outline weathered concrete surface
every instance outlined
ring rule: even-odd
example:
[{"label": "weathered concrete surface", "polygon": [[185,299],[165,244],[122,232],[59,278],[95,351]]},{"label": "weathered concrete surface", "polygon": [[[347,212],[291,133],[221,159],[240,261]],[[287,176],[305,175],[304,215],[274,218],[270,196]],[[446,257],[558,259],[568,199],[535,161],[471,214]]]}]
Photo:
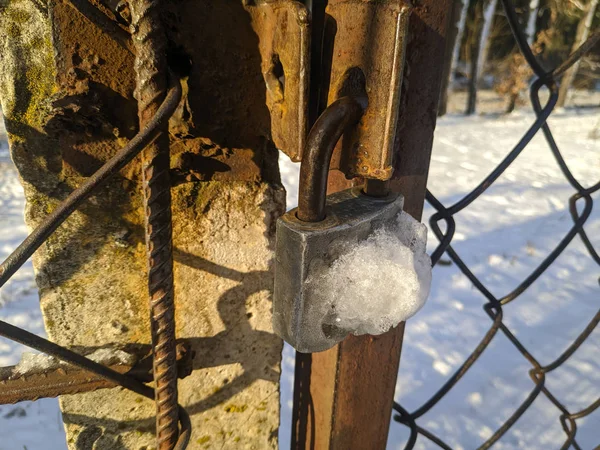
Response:
[{"label": "weathered concrete surface", "polygon": [[[191,413],[194,430],[190,448],[276,448],[279,410],[278,383],[282,342],[271,333],[271,264],[275,220],[284,210],[284,193],[277,176],[276,152],[268,140],[269,120],[260,77],[260,62],[254,36],[238,1],[226,1],[239,28],[219,25],[228,36],[209,52],[190,37],[200,22],[192,23],[195,2],[172,3],[168,19],[174,41],[175,59],[195,61],[185,87],[186,97],[171,124],[177,333],[191,341],[196,352],[193,375],[180,382],[180,401]],[[137,116],[133,95],[133,58],[125,26],[101,3],[76,0],[0,0],[0,92],[13,159],[23,180],[27,201],[26,221],[31,228],[136,133]],[[36,253],[34,261],[48,336],[62,345],[92,347],[115,343],[149,343],[145,256],[139,170],[135,161],[76,212]],[[117,389],[61,398],[70,449],[153,449],[154,403],[131,393]],[[224,58],[237,63],[234,71],[224,71],[216,78],[216,67],[226,67]],[[231,42],[230,54],[222,55],[225,42]]]}]

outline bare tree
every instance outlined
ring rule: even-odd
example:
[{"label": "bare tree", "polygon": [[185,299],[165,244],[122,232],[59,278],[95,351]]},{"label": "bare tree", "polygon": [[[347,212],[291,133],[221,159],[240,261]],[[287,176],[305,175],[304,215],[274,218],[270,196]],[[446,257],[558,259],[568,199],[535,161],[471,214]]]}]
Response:
[{"label": "bare tree", "polygon": [[[522,55],[518,51],[518,54],[513,55],[510,65],[511,72],[515,78],[514,82],[509,86],[502,87],[509,95],[509,99],[506,112],[509,113],[515,109],[518,99],[522,92],[527,86],[525,78],[530,76],[530,72]],[[540,4],[540,0],[530,0],[528,12],[526,32],[527,37],[527,41],[530,47],[534,46],[536,31],[536,23]]]},{"label": "bare tree", "polygon": [[535,39],[536,26],[536,22],[539,8],[540,0],[531,0],[529,4],[529,12],[526,30],[528,46],[532,46]]},{"label": "bare tree", "polygon": [[475,4],[475,8],[472,31],[473,35],[471,40],[472,44],[471,55],[471,65],[466,113],[468,115],[474,114],[476,111],[477,95],[477,77],[479,64],[478,62],[480,55],[482,42],[481,37],[483,29],[483,15],[482,4],[478,2]]},{"label": "bare tree", "polygon": [[453,90],[455,82],[455,73],[459,58],[461,45],[464,31],[468,8],[468,0],[454,0],[451,19],[452,23],[447,38],[445,56],[444,71],[440,93],[440,99],[438,111],[438,115],[442,116],[446,114],[447,110],[448,97]]},{"label": "bare tree", "polygon": [[[580,20],[577,28],[575,40],[572,47],[572,51],[574,51],[582,44],[586,41],[589,36],[593,19],[595,15],[599,0],[589,0],[585,11]],[[570,69],[566,71],[562,78],[559,89],[559,94],[557,102],[557,107],[564,107],[570,89],[577,74],[581,62],[580,58]]]},{"label": "bare tree", "polygon": [[497,6],[497,0],[486,0],[483,12],[483,25],[481,33],[479,46],[480,50],[480,54],[478,58],[477,71],[477,82],[480,82],[483,76],[483,71],[486,64],[490,46],[490,36],[495,13]]},{"label": "bare tree", "polygon": [[460,50],[464,34],[466,24],[466,20],[468,11],[469,1],[467,0],[457,0],[461,3],[459,20],[457,26],[457,34],[453,50],[450,71],[450,79],[451,81],[449,87],[452,89],[454,86],[456,79],[456,68],[457,68],[460,56]]},{"label": "bare tree", "polygon": [[508,96],[508,104],[506,109],[506,113],[510,113],[515,109],[521,93],[528,88],[529,80],[533,73],[526,61],[521,52],[515,50],[507,59],[506,63],[508,67],[508,75],[495,84],[495,89],[501,96]]},{"label": "bare tree", "polygon": [[595,140],[600,139],[600,120],[598,120],[598,121],[592,130],[590,131],[589,136],[590,139],[594,139]]}]

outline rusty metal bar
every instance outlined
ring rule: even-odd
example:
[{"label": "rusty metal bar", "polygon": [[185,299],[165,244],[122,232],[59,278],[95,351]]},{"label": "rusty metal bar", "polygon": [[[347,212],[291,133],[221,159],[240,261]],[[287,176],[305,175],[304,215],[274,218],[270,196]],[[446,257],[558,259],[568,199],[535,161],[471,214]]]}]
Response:
[{"label": "rusty metal bar", "polygon": [[[154,390],[137,379],[91,360],[71,350],[61,346],[13,325],[0,321],[0,335],[49,355],[53,356],[60,360],[102,377],[112,382],[116,385],[122,386],[147,398],[154,399]],[[188,415],[184,408],[178,405],[178,416],[180,427],[180,431],[178,439],[173,450],[183,450],[187,447],[191,434],[191,423]]]},{"label": "rusty metal bar", "polygon": [[[94,372],[69,365],[59,364],[55,367],[46,369],[42,372],[37,371],[22,373],[18,370],[18,366],[0,368],[0,404],[11,404],[23,401],[34,401],[41,398],[52,398],[61,395],[69,395],[95,391],[94,390],[118,387],[119,383]],[[134,365],[116,364],[107,367],[114,372],[126,375],[144,383],[152,381],[152,369],[151,354],[140,357]],[[182,341],[177,344],[177,355],[178,377],[184,378],[192,373],[193,353],[188,342]]]},{"label": "rusty metal bar", "polygon": [[[328,351],[311,355],[297,354],[292,435],[292,449],[341,449],[354,448],[385,449],[389,428],[404,328],[404,323],[382,336],[350,336],[339,345]],[[442,72],[431,67],[442,67],[448,21],[451,8],[451,0],[422,0],[415,8],[410,19],[405,78],[395,150],[395,173],[390,185],[391,191],[403,193],[405,200],[405,210],[419,220],[423,208]],[[329,178],[329,192],[335,192],[351,186],[353,182],[347,180],[336,171],[331,171]]]},{"label": "rusty metal bar", "polygon": [[14,341],[66,362],[74,366],[94,373],[114,383],[122,386],[145,397],[152,398],[153,394],[152,388],[135,379],[89,359],[75,352],[20,328],[14,326],[3,321],[0,321],[0,336],[6,337]]},{"label": "rusty metal bar", "polygon": [[[157,444],[160,450],[173,450],[178,438],[177,370],[176,363],[172,241],[172,229],[170,179],[170,154],[168,130],[166,125],[155,141],[144,150],[142,161],[143,189],[146,218],[146,243],[148,263],[148,283],[150,299],[150,319],[153,355],[153,368],[155,387]],[[155,114],[166,93],[167,81],[167,67],[166,38],[161,21],[161,0],[131,0],[130,5],[132,21],[131,28],[135,51],[136,95],[140,127],[144,127]]]},{"label": "rusty metal bar", "polygon": [[[52,398],[61,395],[68,395],[94,391],[100,389],[115,387],[119,385],[100,376],[86,371],[68,368],[59,368],[57,369],[35,374],[6,379],[0,379],[0,404],[12,404],[23,401],[33,401],[43,398]],[[119,373],[128,373],[132,368],[128,366],[108,366],[112,370]]]}]

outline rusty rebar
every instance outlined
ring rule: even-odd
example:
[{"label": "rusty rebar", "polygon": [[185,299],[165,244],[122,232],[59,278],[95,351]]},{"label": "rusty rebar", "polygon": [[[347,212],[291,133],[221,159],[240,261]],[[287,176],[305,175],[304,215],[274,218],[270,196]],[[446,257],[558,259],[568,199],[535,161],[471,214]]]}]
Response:
[{"label": "rusty rebar", "polygon": [[[157,443],[160,450],[173,450],[178,437],[177,372],[176,362],[173,278],[171,199],[169,169],[170,162],[168,128],[165,127],[162,134],[143,151],[142,168],[146,229],[146,242],[148,261],[148,283],[150,299],[151,327],[153,354],[153,370],[155,385],[155,398],[157,411],[156,424]],[[167,67],[166,38],[160,17],[160,0],[130,0],[132,36],[135,50],[136,92],[140,127],[144,126],[155,114],[166,93],[168,71]]]},{"label": "rusty rebar", "polygon": [[[95,391],[101,389],[118,387],[117,383],[94,373],[70,367],[61,367],[29,375],[24,375],[0,380],[0,404],[12,404],[23,401],[33,401],[43,398],[53,398],[62,395],[69,395]],[[131,370],[131,366],[117,365],[108,367],[117,373],[126,373]]]},{"label": "rusty rebar", "polygon": [[[120,386],[130,390],[150,399],[155,399],[155,390],[135,378],[111,369],[73,351],[23,329],[0,320],[0,335],[68,363],[72,365],[101,376],[106,379],[111,381]],[[191,422],[185,409],[178,405],[178,416],[180,428],[179,438],[173,450],[183,450],[187,447],[191,434]],[[191,370],[190,364],[185,369],[186,373]]]},{"label": "rusty rebar", "polygon": [[[116,380],[107,378],[90,370],[72,365],[61,363],[56,359],[56,366],[45,368],[41,371],[32,368],[24,372],[17,366],[0,368],[0,404],[11,404],[24,401],[33,401],[43,398],[53,398],[62,395],[69,395],[90,392],[101,389],[113,388],[121,385]],[[151,355],[141,353],[133,355],[137,361],[133,365],[120,363],[107,366],[110,371],[128,376],[142,383],[146,383],[152,380],[152,368]],[[192,373],[192,367],[194,354],[189,343],[181,340],[177,345],[177,362],[179,378],[184,378]]]}]

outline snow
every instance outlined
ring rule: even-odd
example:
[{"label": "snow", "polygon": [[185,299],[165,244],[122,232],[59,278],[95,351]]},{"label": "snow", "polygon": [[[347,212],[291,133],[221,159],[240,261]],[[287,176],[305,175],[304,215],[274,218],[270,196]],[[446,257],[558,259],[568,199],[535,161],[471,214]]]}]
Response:
[{"label": "snow", "polygon": [[[35,402],[23,402],[16,405],[0,405],[0,449],[5,450],[61,450],[66,448],[66,440],[57,399],[42,399]],[[2,120],[0,120],[0,260],[4,260],[10,253],[27,235],[27,229],[24,223],[24,194],[15,169],[10,159]],[[32,265],[29,260],[0,290],[0,319],[14,325],[22,327],[41,336],[45,336]],[[9,366],[17,364],[26,348],[14,342],[0,338],[0,366]]]},{"label": "snow", "polygon": [[393,223],[376,230],[364,241],[346,246],[331,266],[323,269],[318,265],[318,273],[310,272],[306,282],[306,288],[316,304],[321,305],[325,324],[355,335],[371,334],[380,335],[412,316],[424,305],[429,292],[431,281],[431,261],[425,251],[427,235],[427,228],[402,211]]},{"label": "snow", "polygon": [[14,374],[17,376],[38,374],[56,368],[65,363],[51,356],[39,353],[24,352],[21,356],[20,360],[14,369]]},{"label": "snow", "polygon": [[[455,250],[496,296],[507,293],[532,272],[571,227],[568,200],[574,192],[560,172],[542,136],[538,134],[510,168],[485,194],[456,216]],[[458,369],[492,324],[483,310],[484,298],[445,256],[433,270],[431,293],[425,306],[407,322],[395,399],[410,411],[417,409]],[[505,323],[542,364],[552,361],[576,338],[597,311],[600,291],[598,269],[577,236],[547,272],[516,300],[505,307]],[[475,449],[513,413],[534,387],[528,373],[531,365],[500,332],[477,362],[447,396],[416,422],[434,432],[455,449]],[[533,115],[520,110],[510,116],[446,117],[438,121],[428,188],[446,205],[457,201],[479,183],[511,149],[534,119]],[[56,399],[0,406],[0,449],[5,450],[64,450],[65,438]],[[589,138],[600,114],[598,107],[557,111],[548,120],[569,167],[586,187],[600,179],[600,142]],[[547,375],[547,387],[572,411],[580,410],[600,397],[600,334],[596,330],[566,364]],[[541,395],[493,449],[558,449],[564,440],[557,409]],[[0,259],[4,259],[28,233],[23,222],[23,193],[5,145],[0,148]],[[44,331],[31,263],[27,263],[0,292],[0,318],[44,336]],[[283,355],[280,446],[287,449],[290,438],[294,353],[287,345]],[[584,450],[598,446],[600,410],[578,421],[577,439]],[[298,166],[281,156],[282,177],[288,188],[288,208],[296,205]],[[0,338],[0,366],[17,364],[24,347]],[[408,428],[392,422],[388,449],[402,449],[408,438]],[[600,248],[600,210],[596,206],[585,227],[596,248]],[[427,249],[430,254],[437,245],[436,237],[429,235]],[[422,438],[418,438],[417,449],[436,448]],[[434,211],[426,205],[424,224]],[[592,195],[598,201],[598,192]]]},{"label": "snow", "polygon": [[137,358],[133,355],[119,349],[107,348],[101,348],[96,350],[92,353],[86,356],[93,361],[105,365],[134,365]]},{"label": "snow", "polygon": [[[58,369],[60,367],[72,367],[71,365],[52,356],[44,354],[25,351],[22,353],[21,358],[14,368],[14,376],[30,375],[42,373],[48,370]],[[115,365],[134,365],[137,359],[134,355],[128,353],[122,350],[113,348],[99,348],[93,352],[84,356],[93,361],[106,366]]]},{"label": "snow", "polygon": [[[515,162],[484,195],[455,217],[458,238],[453,241],[454,249],[494,295],[501,296],[511,291],[538,266],[572,227],[568,201],[574,192],[562,175],[542,135],[538,134]],[[438,265],[434,268],[432,291],[428,302],[420,313],[407,323],[395,399],[411,412],[423,404],[465,360],[491,326],[491,322],[481,307],[486,301],[455,265]],[[600,297],[599,269],[577,236],[564,252],[538,280],[516,300],[504,308],[504,322],[542,364],[548,364],[560,355],[585,327],[597,311]],[[528,375],[530,364],[500,332],[480,359],[447,397],[417,422],[436,433],[456,450],[478,447],[513,413],[535,386]],[[517,114],[498,118],[482,117],[464,118],[456,116],[439,121],[428,186],[434,195],[446,205],[452,204],[476,186],[512,148],[534,119],[533,115],[522,111]],[[585,187],[600,181],[600,142],[588,137],[598,118],[599,109],[556,111],[548,121],[569,168]],[[600,396],[600,361],[597,356],[600,334],[596,330],[567,363],[548,375],[546,386],[573,412],[588,406]],[[536,449],[559,448],[566,438],[559,421],[560,412],[542,395],[493,449]],[[599,411],[579,420],[577,438],[582,448],[590,449],[598,445]],[[597,249],[600,245],[600,211],[596,206],[585,227]],[[388,444],[390,449],[402,448],[408,437],[406,427],[393,423]],[[421,437],[416,448],[433,448]],[[423,220],[428,220],[434,209],[426,206]],[[429,252],[434,250],[436,238],[429,236]],[[476,171],[463,169],[464,162],[476,166]]]}]

